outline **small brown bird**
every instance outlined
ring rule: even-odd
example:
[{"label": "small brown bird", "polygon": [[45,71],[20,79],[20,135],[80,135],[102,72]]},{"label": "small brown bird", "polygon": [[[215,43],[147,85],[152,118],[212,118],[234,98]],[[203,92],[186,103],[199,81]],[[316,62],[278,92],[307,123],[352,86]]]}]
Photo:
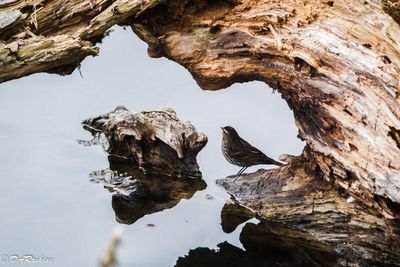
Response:
[{"label": "small brown bird", "polygon": [[283,164],[268,157],[262,152],[256,148],[240,137],[234,128],[230,126],[221,127],[223,132],[222,143],[221,149],[224,156],[229,163],[242,167],[239,171],[237,175],[240,175],[250,166],[262,164],[282,166]]}]

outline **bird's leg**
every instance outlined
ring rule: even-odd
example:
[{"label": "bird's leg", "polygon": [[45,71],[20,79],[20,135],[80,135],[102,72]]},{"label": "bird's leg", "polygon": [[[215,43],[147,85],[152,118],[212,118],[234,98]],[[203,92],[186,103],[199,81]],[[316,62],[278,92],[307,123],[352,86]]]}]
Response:
[{"label": "bird's leg", "polygon": [[242,172],[246,167],[242,167],[237,174],[238,175],[240,175]]},{"label": "bird's leg", "polygon": [[240,175],[249,167],[244,167],[239,171],[239,175]]},{"label": "bird's leg", "polygon": [[240,175],[246,167],[242,167],[237,174],[233,181],[234,182],[238,179]]}]

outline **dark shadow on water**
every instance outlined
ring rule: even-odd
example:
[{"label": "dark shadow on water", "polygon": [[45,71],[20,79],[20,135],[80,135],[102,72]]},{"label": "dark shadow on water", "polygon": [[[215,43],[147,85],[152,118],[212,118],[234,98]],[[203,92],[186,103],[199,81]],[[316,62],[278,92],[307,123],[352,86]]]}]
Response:
[{"label": "dark shadow on water", "polygon": [[237,227],[241,224],[255,217],[257,215],[256,214],[248,209],[241,206],[235,203],[226,202],[221,212],[221,224],[222,230],[226,233],[231,233],[236,230]]},{"label": "dark shadow on water", "polygon": [[181,199],[189,199],[198,191],[206,189],[206,184],[204,180],[197,178],[190,178],[163,176],[151,176],[145,175],[135,166],[129,161],[124,160],[114,156],[109,156],[108,158],[110,165],[109,169],[92,172],[90,175],[92,181],[96,183],[102,183],[106,189],[113,193],[112,198],[112,207],[115,213],[117,222],[125,224],[132,224],[145,215],[150,214],[174,207],[179,203]]},{"label": "dark shadow on water", "polygon": [[[175,267],[219,267],[223,266],[236,267],[293,266],[338,266],[335,252],[328,246],[314,240],[308,235],[298,230],[276,223],[262,221],[257,224],[252,223],[248,223],[244,226],[240,235],[240,241],[243,245],[244,249],[236,247],[227,242],[220,243],[217,250],[200,247],[189,251],[188,255],[179,258],[176,263]],[[223,211],[221,212],[222,226],[229,231],[236,227],[234,222],[239,223],[248,220],[251,216],[251,212],[240,213],[241,208],[232,204],[224,205]],[[235,214],[239,216],[235,220]]]}]

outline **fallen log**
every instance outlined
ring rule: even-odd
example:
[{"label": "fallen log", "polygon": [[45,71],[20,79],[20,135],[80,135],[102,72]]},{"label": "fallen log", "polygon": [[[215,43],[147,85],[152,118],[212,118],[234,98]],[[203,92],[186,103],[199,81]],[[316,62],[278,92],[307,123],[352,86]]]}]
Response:
[{"label": "fallen log", "polygon": [[338,263],[345,266],[396,266],[400,257],[399,236],[399,224],[397,220],[387,220],[376,211],[368,208],[362,203],[357,201],[350,195],[333,184],[322,179],[316,163],[304,160],[301,156],[293,160],[292,164],[284,167],[267,170],[260,170],[254,173],[246,174],[236,178],[229,177],[217,181],[230,192],[238,202],[256,212],[265,220],[283,222],[287,225],[311,235],[315,240],[331,246],[335,251]]},{"label": "fallen log", "polygon": [[[150,55],[155,56],[163,55],[185,66],[202,89],[213,90],[224,88],[234,83],[255,80],[263,81],[280,93],[293,111],[300,138],[306,142],[306,147],[299,157],[290,159],[290,165],[278,169],[262,171],[235,180],[228,178],[220,182],[240,203],[259,213],[262,217],[279,221],[308,232],[320,241],[331,245],[340,256],[345,258],[345,265],[398,265],[399,252],[400,182],[400,140],[399,136],[400,122],[399,93],[400,56],[399,52],[400,28],[396,21],[386,14],[379,1],[243,1],[202,2],[196,5],[183,3],[181,11],[177,12],[176,3],[157,7],[145,13],[132,24],[132,28],[149,44]],[[151,33],[157,37],[157,43],[147,36]],[[142,29],[152,29],[144,35]]]}]

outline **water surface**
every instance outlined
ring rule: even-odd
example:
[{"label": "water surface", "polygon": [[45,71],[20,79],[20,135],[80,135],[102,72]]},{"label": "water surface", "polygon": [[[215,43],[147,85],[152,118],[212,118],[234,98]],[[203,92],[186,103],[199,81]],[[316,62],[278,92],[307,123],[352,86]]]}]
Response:
[{"label": "water surface", "polygon": [[165,106],[172,106],[182,120],[188,120],[209,137],[209,142],[197,157],[207,185],[205,190],[195,192],[192,198],[181,200],[173,207],[141,217],[132,224],[124,226],[124,235],[118,254],[121,266],[174,266],[178,258],[199,247],[216,248],[219,243],[227,242],[242,249],[239,237],[243,224],[230,234],[223,232],[220,223],[221,210],[229,196],[220,188],[215,185],[215,180],[237,172],[238,168],[227,163],[220,152],[220,126],[233,125],[242,136],[275,159],[282,153],[299,154],[304,146],[298,139],[292,113],[280,96],[264,84],[257,82],[233,85],[229,89],[215,92],[202,91],[184,68],[167,59],[150,59],[146,53],[146,45],[128,29],[117,28],[100,46],[100,56],[85,59],[81,68],[83,80],[77,71],[66,77],[47,74],[39,74],[0,84],[0,212],[2,216],[0,223],[0,254],[10,254],[44,256],[55,258],[55,266],[97,266],[100,257],[106,250],[112,230],[117,223],[112,205],[112,195],[100,185],[90,182],[89,173],[109,167],[106,154],[101,146],[81,146],[76,140],[90,140],[90,134],[82,129],[80,121],[112,110],[122,104],[132,111],[153,110]]}]

